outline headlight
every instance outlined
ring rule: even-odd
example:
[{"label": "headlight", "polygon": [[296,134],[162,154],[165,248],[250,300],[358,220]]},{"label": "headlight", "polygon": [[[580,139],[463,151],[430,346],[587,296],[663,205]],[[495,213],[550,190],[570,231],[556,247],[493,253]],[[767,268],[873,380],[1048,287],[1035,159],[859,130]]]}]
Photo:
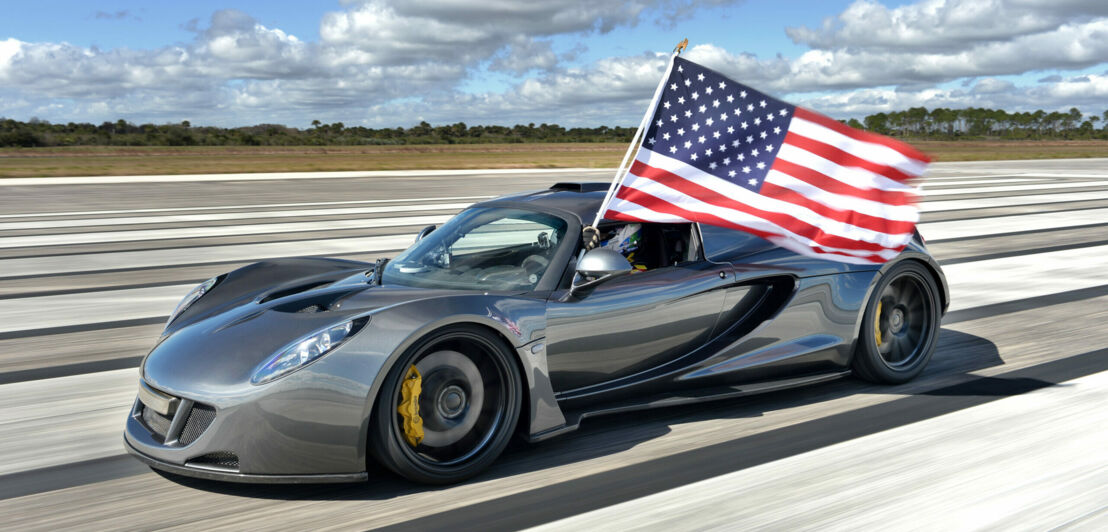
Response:
[{"label": "headlight", "polygon": [[337,347],[361,328],[369,319],[361,318],[330,327],[295,342],[273,356],[255,372],[251,380],[253,384],[261,384],[274,380],[305,366]]},{"label": "headlight", "polygon": [[171,314],[166,323],[166,328],[185,310],[206,293],[211,290],[214,285],[219,281],[220,277],[216,277],[206,281],[195,287],[182,299]]}]

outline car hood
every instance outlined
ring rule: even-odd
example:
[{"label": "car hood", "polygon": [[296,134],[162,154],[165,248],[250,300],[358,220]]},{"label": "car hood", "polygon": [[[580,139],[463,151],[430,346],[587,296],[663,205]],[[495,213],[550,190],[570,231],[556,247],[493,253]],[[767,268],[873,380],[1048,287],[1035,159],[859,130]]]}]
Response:
[{"label": "car hood", "polygon": [[[318,263],[322,273],[289,276],[262,290],[257,280],[233,271],[211,291],[211,299],[206,295],[167,328],[165,334],[142,363],[143,377],[152,385],[171,393],[236,394],[251,386],[250,380],[256,369],[274,355],[296,342],[325,328],[364,316],[371,316],[368,328],[372,329],[372,315],[382,309],[432,298],[456,297],[479,292],[417,288],[401,286],[380,286],[370,283],[363,268],[334,268],[335,263]],[[272,282],[276,277],[271,268],[255,268],[254,273],[265,271]],[[303,272],[304,263],[293,263],[289,269],[298,274]]]}]

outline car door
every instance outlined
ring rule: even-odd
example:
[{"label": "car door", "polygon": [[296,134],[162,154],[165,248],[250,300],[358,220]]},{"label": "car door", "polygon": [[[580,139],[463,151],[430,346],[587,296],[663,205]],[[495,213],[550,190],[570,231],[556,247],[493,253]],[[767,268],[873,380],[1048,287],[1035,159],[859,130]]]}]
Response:
[{"label": "car door", "polygon": [[675,359],[701,346],[710,339],[724,303],[725,288],[734,282],[731,265],[714,263],[699,259],[657,269],[625,275],[602,283],[588,291],[570,296],[567,291],[557,291],[548,303],[546,339],[548,369],[556,394],[598,385],[635,374]]}]

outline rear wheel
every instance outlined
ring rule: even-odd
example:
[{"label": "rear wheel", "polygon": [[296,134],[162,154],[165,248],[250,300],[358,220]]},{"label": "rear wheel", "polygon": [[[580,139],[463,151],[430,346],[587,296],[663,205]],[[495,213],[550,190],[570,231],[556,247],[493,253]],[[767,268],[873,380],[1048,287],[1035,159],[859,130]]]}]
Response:
[{"label": "rear wheel", "polygon": [[413,481],[435,484],[455,483],[475,475],[490,465],[503,450],[515,429],[521,407],[522,383],[512,353],[494,333],[476,326],[461,326],[438,331],[419,341],[402,356],[387,377],[376,405],[369,436],[370,451],[384,466]]},{"label": "rear wheel", "polygon": [[866,380],[882,383],[902,383],[914,378],[922,371],[934,352],[940,325],[940,310],[938,287],[926,267],[915,261],[905,261],[891,268],[882,278],[876,287],[865,312],[852,367],[858,376]]}]

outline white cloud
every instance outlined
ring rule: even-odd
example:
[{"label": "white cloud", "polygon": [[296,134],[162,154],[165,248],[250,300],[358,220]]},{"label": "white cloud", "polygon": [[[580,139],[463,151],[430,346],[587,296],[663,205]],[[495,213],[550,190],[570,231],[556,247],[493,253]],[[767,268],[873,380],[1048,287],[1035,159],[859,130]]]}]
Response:
[{"label": "white cloud", "polygon": [[871,0],[857,0],[839,15],[826,18],[819,28],[791,27],[785,31],[794,41],[819,49],[858,48],[899,49],[921,51],[957,51],[976,44],[1001,41],[1056,29],[1068,22],[1085,20],[1091,17],[1108,15],[1108,3],[1098,0],[925,0],[891,9]]},{"label": "white cloud", "polygon": [[[698,9],[736,0],[551,0],[544,2],[517,0],[367,0],[344,2],[344,9],[323,15],[319,41],[310,42],[234,10],[216,11],[191,42],[149,50],[86,48],[63,43],[0,40],[0,111],[9,116],[38,116],[54,120],[182,120],[231,126],[272,121],[304,126],[313,119],[385,126],[409,125],[418,121],[483,123],[556,122],[565,125],[636,124],[664,66],[664,54],[648,53],[602,58],[584,66],[567,67],[582,48],[558,55],[553,43],[557,35],[587,35],[690,14]],[[1087,76],[1037,75],[1039,83],[1028,87],[1009,77],[1040,71],[1074,71],[1108,63],[1108,2],[1101,0],[925,0],[891,9],[871,0],[859,0],[815,28],[787,28],[787,34],[810,49],[794,57],[761,57],[709,43],[692,46],[684,56],[757,88],[805,102],[839,117],[916,106],[1003,106],[1010,107],[1104,106],[1107,74]],[[510,82],[507,89],[475,95],[457,88],[485,69]],[[965,89],[939,89],[935,86],[965,80]]]},{"label": "white cloud", "polygon": [[840,87],[847,88],[915,83],[936,83],[971,76],[1011,75],[1046,69],[1080,69],[1108,61],[1108,18],[1068,24],[1049,31],[978,44],[968,48],[946,52],[842,48],[833,50],[813,50],[806,52],[792,63],[790,83],[795,91]]},{"label": "white cloud", "polygon": [[510,72],[518,74],[522,74],[535,69],[545,71],[553,70],[558,64],[559,60],[553,49],[551,41],[522,38],[513,43],[502,53],[493,58],[489,70]]},{"label": "white cloud", "polygon": [[[281,116],[296,124],[306,124],[316,114],[354,113],[399,99],[441,99],[452,94],[471,71],[486,61],[489,67],[518,75],[528,71],[554,72],[560,60],[545,37],[610,31],[617,27],[637,24],[649,9],[656,13],[694,9],[699,3],[718,4],[736,0],[595,0],[585,5],[575,0],[528,1],[524,0],[404,0],[347,2],[345,10],[325,14],[320,22],[320,42],[306,42],[278,28],[266,27],[247,14],[233,9],[214,12],[207,27],[201,30],[195,21],[185,25],[197,31],[193,43],[150,50],[84,48],[65,43],[37,43],[8,39],[0,42],[0,94],[13,101],[18,95],[34,102],[26,112],[46,110],[56,119],[102,114],[103,119],[114,119],[106,112],[143,121],[162,117],[242,123]],[[410,115],[396,114],[387,120],[392,124],[410,122]]]},{"label": "white cloud", "polygon": [[860,117],[871,113],[894,111],[915,107],[935,108],[939,107],[954,108],[978,107],[999,108],[1014,112],[1024,112],[1042,109],[1049,111],[1077,107],[1089,113],[1099,114],[1108,108],[1108,75],[1089,75],[1062,79],[1057,82],[1028,86],[1019,86],[1009,81],[990,78],[980,80],[968,89],[942,89],[934,88],[908,91],[891,89],[867,89],[803,98],[795,102],[839,118]]}]

